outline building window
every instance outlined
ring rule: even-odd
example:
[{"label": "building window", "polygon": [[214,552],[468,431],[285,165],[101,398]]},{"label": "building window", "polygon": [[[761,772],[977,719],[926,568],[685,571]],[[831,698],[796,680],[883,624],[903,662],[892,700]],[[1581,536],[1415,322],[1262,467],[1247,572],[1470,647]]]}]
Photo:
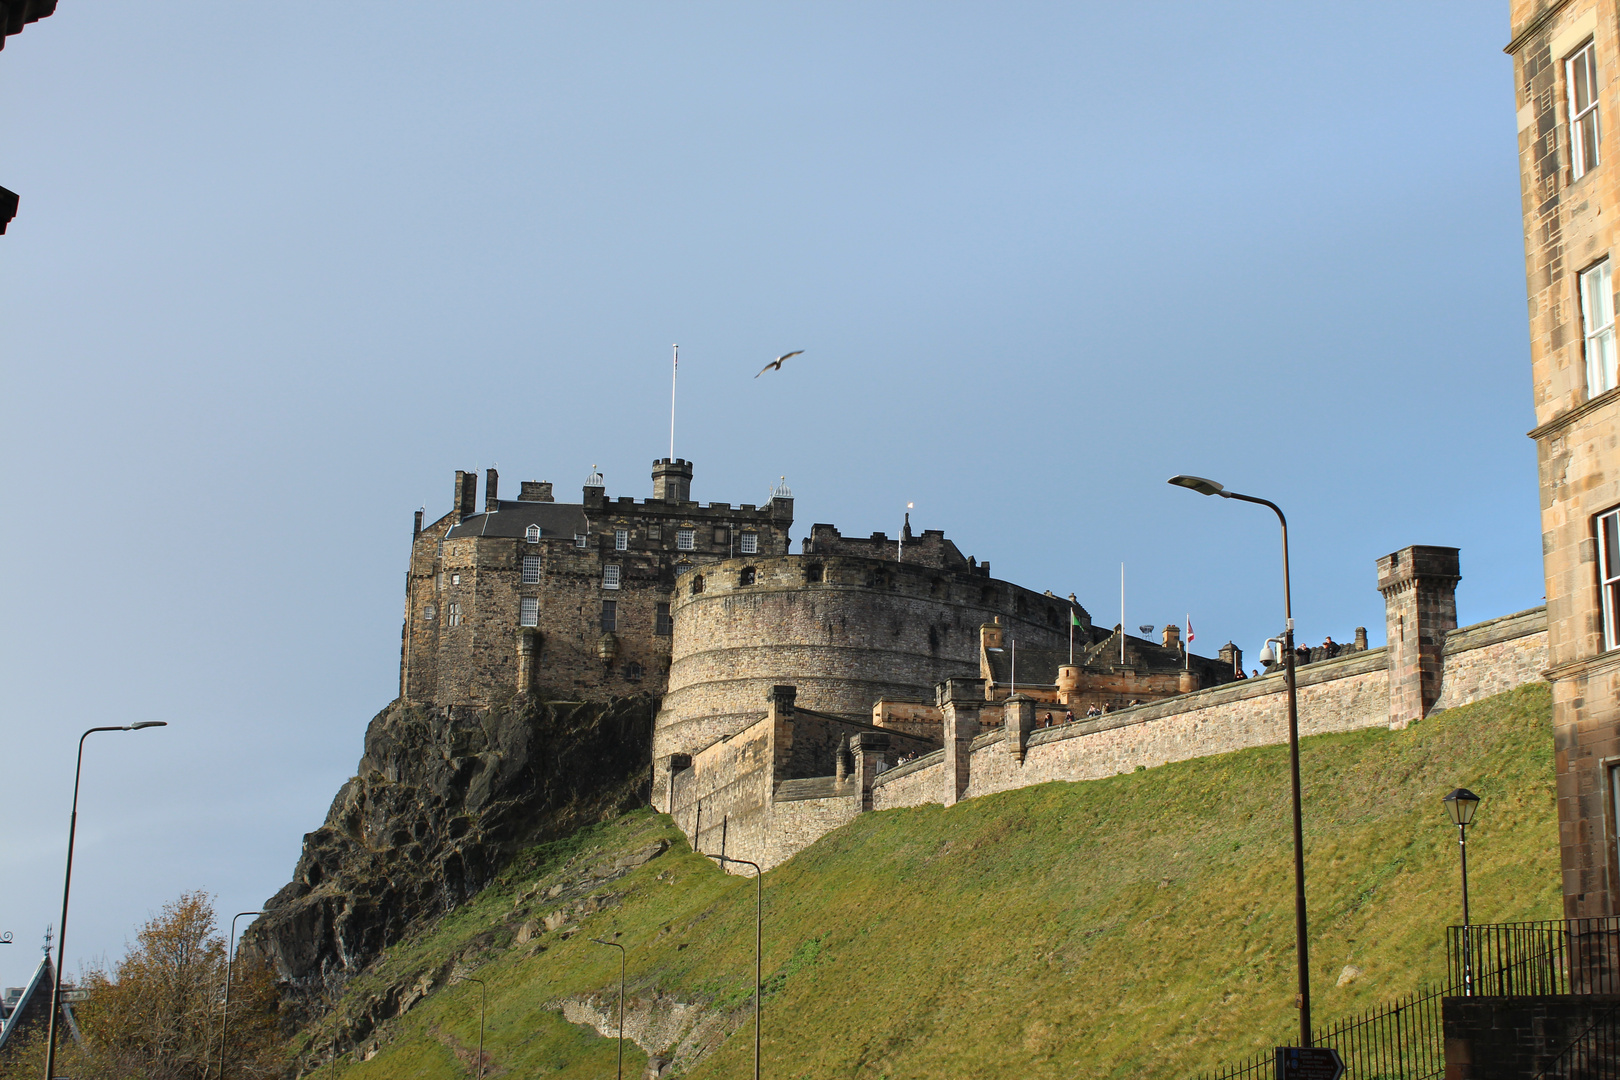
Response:
[{"label": "building window", "polygon": [[713,539],[716,546],[729,544],[730,540],[730,533],[728,527],[716,526],[713,532]]},{"label": "building window", "polygon": [[694,550],[695,544],[695,530],[691,528],[679,528],[677,531],[677,549],[683,551],[689,551]]},{"label": "building window", "polygon": [[701,594],[704,590],[704,579],[702,575],[695,575],[691,585],[691,595]]},{"label": "building window", "polygon": [[527,542],[532,543],[537,543],[541,537],[541,528],[537,525],[531,524],[526,529],[525,534]]},{"label": "building window", "polygon": [[1571,160],[1574,178],[1578,179],[1598,165],[1600,132],[1597,102],[1598,95],[1597,72],[1594,43],[1589,42],[1566,61],[1566,77],[1568,86]]},{"label": "building window", "polygon": [[627,529],[616,529],[614,536],[614,546],[615,550],[622,551],[628,550],[629,544],[629,534]]},{"label": "building window", "polygon": [[756,574],[754,567],[745,567],[740,571],[739,578],[739,586],[749,586],[755,584]]},{"label": "building window", "polygon": [[656,617],[655,634],[662,636],[672,636],[673,629],[669,603],[660,602],[656,604]]},{"label": "building window", "polygon": [[461,579],[459,573],[451,575],[451,584],[457,586],[459,585]]},{"label": "building window", "polygon": [[430,622],[434,621],[436,614],[436,606],[430,603],[425,608],[423,613],[425,621]]},{"label": "building window", "polygon": [[1602,594],[1601,599],[1605,650],[1620,648],[1620,508],[1600,516],[1597,520],[1599,553],[1599,566]]},{"label": "building window", "polygon": [[605,632],[616,632],[616,601],[603,600],[601,611],[601,629]]},{"label": "building window", "polygon": [[587,545],[587,535],[579,532],[574,535],[574,547],[584,549]]},{"label": "building window", "polygon": [[520,601],[520,626],[527,627],[534,627],[538,625],[539,605],[539,599],[534,597],[522,597]]},{"label": "building window", "polygon": [[1617,386],[1615,332],[1611,269],[1609,261],[1605,260],[1580,275],[1580,286],[1588,397],[1594,397]]},{"label": "building window", "polygon": [[623,676],[626,681],[635,682],[641,681],[644,676],[644,668],[640,663],[632,661],[624,665]]},{"label": "building window", "polygon": [[459,603],[452,602],[448,606],[448,625],[452,627],[460,626],[461,622],[461,609]]},{"label": "building window", "polygon": [[618,589],[620,586],[620,566],[614,565],[610,565],[603,568],[602,586],[606,589]]},{"label": "building window", "polygon": [[758,550],[758,534],[751,532],[743,532],[740,536],[740,552],[743,554],[755,554]]},{"label": "building window", "polygon": [[521,565],[521,581],[525,584],[536,584],[540,582],[540,557],[536,555],[523,555]]},{"label": "building window", "polygon": [[807,564],[804,570],[804,578],[807,583],[818,583],[823,581],[823,566],[818,563]]}]

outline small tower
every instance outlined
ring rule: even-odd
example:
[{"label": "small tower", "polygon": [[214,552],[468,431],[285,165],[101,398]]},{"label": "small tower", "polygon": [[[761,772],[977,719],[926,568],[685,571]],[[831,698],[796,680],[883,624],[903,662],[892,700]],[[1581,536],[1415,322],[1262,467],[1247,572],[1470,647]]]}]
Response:
[{"label": "small tower", "polygon": [[653,463],[653,499],[673,504],[689,502],[693,468],[692,463],[683,459],[662,458]]},{"label": "small tower", "polygon": [[1455,590],[1460,577],[1458,548],[1413,545],[1378,559],[1378,587],[1386,602],[1390,712],[1390,727],[1398,729],[1424,717],[1439,697],[1443,672],[1443,652],[1447,632],[1457,628]]}]

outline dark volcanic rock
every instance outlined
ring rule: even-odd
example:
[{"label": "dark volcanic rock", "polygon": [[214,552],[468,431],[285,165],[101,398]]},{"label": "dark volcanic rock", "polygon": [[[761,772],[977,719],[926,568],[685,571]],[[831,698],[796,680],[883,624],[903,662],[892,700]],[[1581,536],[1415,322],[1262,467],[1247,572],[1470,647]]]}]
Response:
[{"label": "dark volcanic rock", "polygon": [[495,876],[514,852],[530,844],[562,836],[646,801],[655,697],[643,696],[602,703],[545,703],[522,697],[484,710],[423,708],[394,702],[370,723],[358,772],[338,793],[322,827],[307,835],[292,881],[266,903],[266,913],[244,934],[244,945],[270,956],[297,1016],[308,1017],[327,1008],[345,984],[389,944],[472,896]]}]

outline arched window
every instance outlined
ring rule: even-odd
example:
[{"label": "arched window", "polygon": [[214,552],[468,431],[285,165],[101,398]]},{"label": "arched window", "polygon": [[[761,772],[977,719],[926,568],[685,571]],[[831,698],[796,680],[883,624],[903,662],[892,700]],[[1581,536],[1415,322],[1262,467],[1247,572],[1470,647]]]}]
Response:
[{"label": "arched window", "polygon": [[541,528],[536,524],[531,524],[526,528],[525,535],[527,542],[532,543],[537,543],[541,537]]},{"label": "arched window", "polygon": [[739,586],[749,586],[755,584],[756,574],[755,567],[743,567],[739,575]]},{"label": "arched window", "polygon": [[702,575],[695,575],[692,582],[690,591],[692,595],[696,595],[702,593],[704,588],[704,580]]},{"label": "arched window", "polygon": [[644,670],[642,665],[634,660],[624,665],[623,674],[626,681],[637,682],[641,681],[644,676]]}]

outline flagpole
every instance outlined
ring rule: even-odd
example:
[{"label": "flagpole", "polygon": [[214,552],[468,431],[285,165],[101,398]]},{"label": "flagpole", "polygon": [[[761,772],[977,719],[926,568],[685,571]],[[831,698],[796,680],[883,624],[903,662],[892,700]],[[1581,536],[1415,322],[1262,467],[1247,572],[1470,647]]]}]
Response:
[{"label": "flagpole", "polygon": [[1190,645],[1192,630],[1190,623],[1190,614],[1184,614],[1184,619],[1186,635],[1183,642],[1184,662],[1184,670],[1190,670]]},{"label": "flagpole", "polygon": [[1016,693],[1016,639],[1013,639],[1011,645],[1011,669],[1010,678],[1009,697]]},{"label": "flagpole", "polygon": [[1073,666],[1073,633],[1075,617],[1071,606],[1069,625],[1069,664]]},{"label": "flagpole", "polygon": [[669,456],[672,463],[675,459],[675,414],[676,392],[676,379],[678,371],[678,344],[672,346],[673,353],[672,358],[671,412],[670,439],[670,449]]},{"label": "flagpole", "polygon": [[1120,648],[1120,662],[1122,667],[1125,663],[1126,658],[1125,641],[1125,565],[1122,561],[1121,568],[1121,584],[1120,589],[1121,601],[1120,632],[1121,641]]}]

